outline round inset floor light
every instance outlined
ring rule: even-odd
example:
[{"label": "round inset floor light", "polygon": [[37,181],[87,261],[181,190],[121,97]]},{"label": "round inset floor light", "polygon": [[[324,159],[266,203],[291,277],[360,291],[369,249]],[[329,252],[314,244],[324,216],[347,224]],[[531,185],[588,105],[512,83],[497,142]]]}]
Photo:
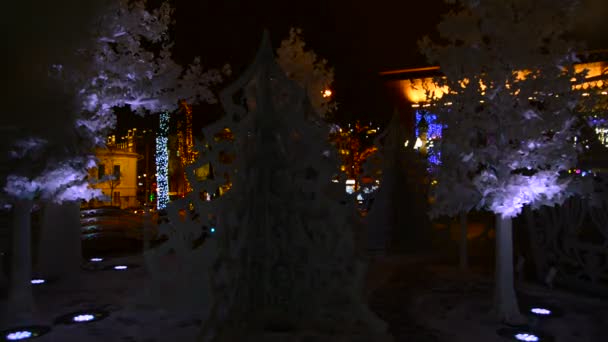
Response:
[{"label": "round inset floor light", "polygon": [[552,314],[551,310],[543,308],[536,308],[536,307],[530,309],[530,312],[536,315],[543,316],[547,316]]},{"label": "round inset floor light", "polygon": [[536,342],[540,341],[540,338],[537,336],[533,334],[527,333],[518,333],[514,335],[515,339],[519,341],[532,342]]},{"label": "round inset floor light", "polygon": [[526,342],[554,342],[554,337],[541,331],[535,329],[527,328],[502,328],[497,330],[497,334],[505,338],[512,340]]},{"label": "round inset floor light", "polygon": [[64,315],[60,317],[55,320],[55,324],[73,324],[88,323],[101,320],[107,317],[108,313],[104,311],[79,311]]},{"label": "round inset floor light", "polygon": [[50,328],[45,326],[30,326],[26,327],[21,327],[3,331],[2,334],[3,341],[14,341],[27,340],[35,338],[43,335],[50,331]]},{"label": "round inset floor light", "polygon": [[36,285],[38,285],[46,283],[47,282],[43,279],[32,279],[31,282],[31,284]]},{"label": "round inset floor light", "polygon": [[101,262],[105,259],[96,257],[94,258],[89,259],[90,262]]},{"label": "round inset floor light", "polygon": [[107,265],[102,269],[107,270],[120,271],[124,271],[140,267],[140,265],[136,264],[127,263],[123,264],[119,264]]},{"label": "round inset floor light", "polygon": [[72,318],[74,322],[86,322],[91,321],[95,319],[95,316],[90,314],[81,314],[76,316],[75,316]]}]

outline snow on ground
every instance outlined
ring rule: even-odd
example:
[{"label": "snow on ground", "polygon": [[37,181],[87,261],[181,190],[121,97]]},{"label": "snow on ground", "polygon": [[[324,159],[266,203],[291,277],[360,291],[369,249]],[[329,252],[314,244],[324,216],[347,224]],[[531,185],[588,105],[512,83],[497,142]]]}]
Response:
[{"label": "snow on ground", "polygon": [[[473,272],[464,274],[429,257],[390,257],[378,259],[371,267],[369,281],[371,306],[389,325],[396,342],[406,341],[411,342],[509,341],[497,335],[496,331],[504,326],[493,321],[488,313],[491,306],[492,278]],[[83,271],[73,280],[52,282],[35,288],[38,311],[35,319],[38,324],[51,325],[53,329],[49,333],[34,340],[38,342],[151,342],[194,341],[201,325],[196,314],[183,312],[177,314],[135,306],[137,295],[141,293],[146,280],[146,273],[143,266],[123,271]],[[556,342],[586,341],[591,342],[605,341],[601,328],[608,326],[608,302],[592,298],[560,291],[550,291],[540,287],[527,284],[519,287],[522,308],[529,303],[536,302],[551,306],[561,311],[563,315],[559,317],[539,319],[535,326],[554,336]],[[85,324],[67,325],[52,323],[56,318],[70,312],[94,308],[106,309],[110,314],[105,320]],[[126,264],[143,265],[143,259],[140,255],[103,260],[105,265]]]}]

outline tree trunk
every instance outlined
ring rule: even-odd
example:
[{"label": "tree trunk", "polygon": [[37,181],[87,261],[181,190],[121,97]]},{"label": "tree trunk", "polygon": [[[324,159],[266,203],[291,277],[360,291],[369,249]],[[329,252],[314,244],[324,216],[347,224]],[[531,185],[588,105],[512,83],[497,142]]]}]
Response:
[{"label": "tree trunk", "polygon": [[31,237],[31,212],[33,205],[33,200],[29,199],[20,199],[14,202],[13,219],[11,269],[9,288],[8,301],[9,324],[16,323],[23,324],[32,318],[34,307],[34,302],[31,281],[32,276]]},{"label": "tree trunk", "polygon": [[468,270],[468,266],[467,235],[467,212],[464,211],[460,213],[460,223],[461,233],[459,249],[459,263],[460,269],[464,271]]},{"label": "tree trunk", "polygon": [[536,222],[532,208],[529,206],[524,206],[523,212],[525,216],[528,235],[529,245],[535,269],[535,277],[539,283],[543,283],[545,278],[543,277],[546,273],[547,265],[546,257],[544,251],[545,246],[541,246],[538,241],[537,232],[538,227],[536,226]]},{"label": "tree trunk", "polygon": [[37,274],[47,279],[60,278],[73,275],[79,271],[82,260],[81,228],[80,219],[80,204],[77,200],[60,204],[50,202],[45,205],[44,210],[38,250],[38,259],[36,263]]},{"label": "tree trunk", "polygon": [[512,325],[521,325],[526,323],[526,318],[520,314],[514,286],[513,257],[512,218],[503,218],[500,214],[496,214],[496,255],[494,309],[498,319],[504,323]]}]

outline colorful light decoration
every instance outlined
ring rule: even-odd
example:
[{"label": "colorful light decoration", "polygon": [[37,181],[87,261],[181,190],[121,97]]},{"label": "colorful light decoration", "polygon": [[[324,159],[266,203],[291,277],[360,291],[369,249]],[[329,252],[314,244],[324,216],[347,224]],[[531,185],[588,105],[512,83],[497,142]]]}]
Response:
[{"label": "colorful light decoration", "polygon": [[[193,163],[198,156],[198,151],[195,150],[192,129],[192,108],[184,101],[180,101],[180,104],[184,111],[185,115],[185,120],[179,120],[177,124],[178,128],[177,136],[178,140],[178,150],[181,163],[185,170],[187,166]],[[184,177],[187,194],[193,190],[184,170]]]},{"label": "colorful light decoration", "polygon": [[365,144],[366,140],[370,140],[373,135],[377,134],[379,128],[373,129],[371,121],[368,125],[362,124],[357,120],[354,125],[348,124],[348,129],[344,129],[337,126],[333,127],[329,135],[330,142],[335,145],[342,163],[340,170],[345,173],[347,179],[346,184],[346,192],[350,194],[360,189],[359,179],[362,174],[364,162],[378,150],[376,146]]},{"label": "colorful light decoration", "polygon": [[128,266],[124,265],[117,265],[112,268],[115,270],[124,270],[128,269]]},{"label": "colorful light decoration", "polygon": [[44,284],[46,281],[43,279],[32,279],[31,282],[31,284],[36,285]]},{"label": "colorful light decoration", "polygon": [[433,172],[441,163],[441,155],[439,150],[435,146],[434,142],[442,138],[443,125],[437,122],[437,115],[428,112],[424,110],[416,110],[415,115],[415,134],[417,139],[414,148],[422,150],[423,152],[427,154],[427,160],[429,164],[428,171]]},{"label": "colorful light decoration", "polygon": [[103,258],[99,258],[95,257],[96,258],[91,258],[90,261],[93,262],[102,262],[103,260]]},{"label": "colorful light decoration", "polygon": [[165,209],[169,201],[168,170],[169,161],[168,146],[169,122],[169,113],[165,112],[160,114],[159,123],[159,130],[156,139],[156,151],[157,185],[157,209]]}]

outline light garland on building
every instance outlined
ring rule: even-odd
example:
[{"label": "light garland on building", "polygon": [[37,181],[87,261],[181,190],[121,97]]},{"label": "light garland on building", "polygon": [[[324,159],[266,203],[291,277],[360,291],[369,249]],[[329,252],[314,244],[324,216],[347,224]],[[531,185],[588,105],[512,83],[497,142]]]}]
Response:
[{"label": "light garland on building", "polygon": [[[180,103],[184,111],[184,120],[178,120],[178,148],[181,165],[185,168],[194,162],[198,156],[198,152],[194,148],[194,142],[192,130],[192,107],[182,100]],[[184,174],[185,185],[186,185],[185,189],[187,193],[193,190],[187,176]]]},{"label": "light garland on building", "polygon": [[168,169],[169,160],[168,147],[169,119],[169,113],[161,113],[159,121],[159,130],[156,139],[156,152],[157,186],[157,209],[164,209],[169,202]]}]

